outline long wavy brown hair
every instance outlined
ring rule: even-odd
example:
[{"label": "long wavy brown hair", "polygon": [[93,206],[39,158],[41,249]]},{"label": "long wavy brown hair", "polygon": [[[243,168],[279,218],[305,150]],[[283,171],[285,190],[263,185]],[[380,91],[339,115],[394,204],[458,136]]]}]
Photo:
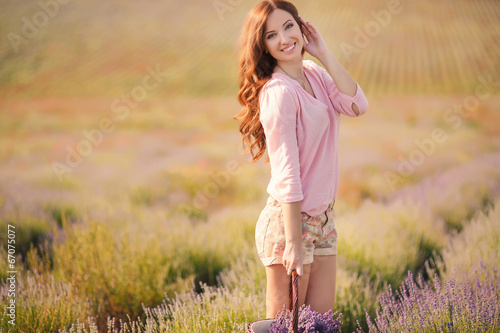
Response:
[{"label": "long wavy brown hair", "polygon": [[[241,119],[239,130],[242,135],[242,145],[247,148],[243,153],[251,152],[253,163],[261,158],[266,149],[266,140],[264,131],[259,119],[260,115],[259,98],[260,92],[265,83],[270,79],[277,62],[270,54],[265,52],[264,36],[267,19],[272,12],[277,9],[285,10],[291,14],[302,31],[302,26],[300,22],[297,9],[292,3],[282,0],[265,0],[256,5],[247,15],[242,31],[240,39],[241,46],[239,60],[239,88],[238,99],[242,107],[241,112],[233,117],[236,119]],[[305,51],[303,48],[302,55]]]}]

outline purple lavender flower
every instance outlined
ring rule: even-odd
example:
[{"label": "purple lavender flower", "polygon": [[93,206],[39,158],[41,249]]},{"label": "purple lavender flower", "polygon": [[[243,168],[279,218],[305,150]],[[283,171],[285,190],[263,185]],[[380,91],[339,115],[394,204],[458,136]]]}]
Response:
[{"label": "purple lavender flower", "polygon": [[[299,316],[298,333],[341,333],[341,327],[342,322],[339,320],[343,317],[341,313],[335,312],[332,309],[325,313],[319,313],[311,310],[309,305],[307,306],[303,305],[299,310]],[[276,320],[271,326],[269,332],[272,333],[287,333],[291,330],[292,322],[292,314],[289,310],[285,309],[276,316]]]},{"label": "purple lavender flower", "polygon": [[[500,332],[500,292],[497,274],[487,275],[484,268],[482,272],[475,273],[484,273],[485,277],[481,279],[477,277],[473,282],[468,276],[463,280],[450,279],[441,283],[436,275],[435,279],[425,284],[420,277],[417,285],[411,273],[394,295],[389,286],[388,292],[380,300],[380,307],[377,311],[376,318],[372,319],[366,314],[369,331],[378,333],[389,332],[444,332],[448,333],[469,332]],[[358,321],[358,333],[363,333]]]}]

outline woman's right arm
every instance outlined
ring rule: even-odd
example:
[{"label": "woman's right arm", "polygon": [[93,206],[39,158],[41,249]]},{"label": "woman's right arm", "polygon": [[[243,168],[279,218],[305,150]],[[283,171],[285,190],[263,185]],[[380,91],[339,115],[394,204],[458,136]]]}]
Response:
[{"label": "woman's right arm", "polygon": [[283,259],[283,263],[289,275],[293,269],[301,276],[303,272],[302,263],[302,237],[301,214],[301,203],[303,197],[300,174],[299,152],[296,133],[296,122],[299,106],[294,88],[279,82],[271,82],[261,91],[260,106],[260,118],[266,137],[266,143],[271,166],[272,181],[268,190],[272,197],[281,203],[285,230],[286,244]]},{"label": "woman's right arm", "polygon": [[301,207],[301,201],[290,203],[283,203],[281,204],[284,223],[285,235],[286,240],[284,253],[283,256],[283,264],[287,271],[287,275],[291,275],[293,270],[296,270],[299,276],[303,276],[303,262],[302,239]]}]

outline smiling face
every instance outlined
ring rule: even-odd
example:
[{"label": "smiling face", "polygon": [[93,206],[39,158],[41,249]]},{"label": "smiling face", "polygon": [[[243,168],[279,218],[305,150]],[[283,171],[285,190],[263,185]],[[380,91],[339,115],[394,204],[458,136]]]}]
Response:
[{"label": "smiling face", "polygon": [[279,62],[292,62],[302,60],[302,50],[304,41],[300,27],[291,14],[283,9],[277,9],[268,15],[266,23],[264,37],[264,44],[267,51]]}]

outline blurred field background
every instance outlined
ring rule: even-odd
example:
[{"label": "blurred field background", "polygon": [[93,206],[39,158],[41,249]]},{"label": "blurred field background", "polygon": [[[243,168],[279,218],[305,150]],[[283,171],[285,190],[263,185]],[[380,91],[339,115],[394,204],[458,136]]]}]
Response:
[{"label": "blurred field background", "polygon": [[[0,0],[0,225],[1,331],[22,332],[114,332],[132,330],[144,332],[243,332],[245,323],[265,317],[265,272],[255,253],[254,226],[267,197],[265,190],[271,173],[265,160],[252,164],[242,152],[236,121],[231,118],[241,109],[236,99],[238,38],[245,15],[257,1],[65,1],[48,0],[15,2]],[[368,330],[366,312],[373,318],[389,285],[396,290],[411,273],[432,281],[435,273],[441,281],[489,281],[493,296],[499,298],[500,198],[500,2],[492,0],[314,1],[296,0],[300,15],[318,27],[333,52],[364,90],[371,107],[363,118],[343,119],[340,136],[340,187],[336,204],[336,221],[339,234],[339,266],[336,310],[343,312],[343,331]],[[15,226],[17,283],[15,328],[8,323],[7,227]],[[454,317],[435,325],[448,333],[447,322],[454,322],[454,332],[470,332]],[[495,333],[500,328],[498,304],[496,316],[489,329]],[[382,10],[391,13],[386,21],[376,21]],[[76,157],[69,152],[85,152]]]}]

